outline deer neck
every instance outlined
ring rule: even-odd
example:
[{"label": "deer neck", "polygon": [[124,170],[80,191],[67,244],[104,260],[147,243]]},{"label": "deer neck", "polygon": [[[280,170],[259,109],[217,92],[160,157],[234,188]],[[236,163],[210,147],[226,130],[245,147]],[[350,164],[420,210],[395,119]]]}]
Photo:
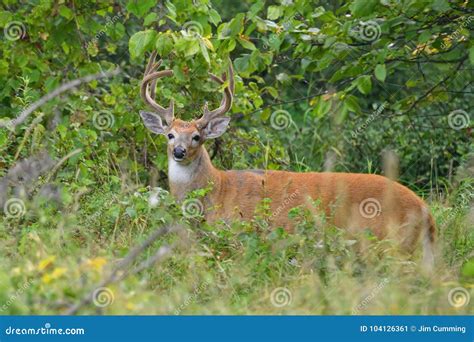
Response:
[{"label": "deer neck", "polygon": [[210,182],[216,184],[218,180],[218,170],[214,168],[208,153],[204,146],[203,146],[194,160],[187,164],[176,162],[170,155],[168,158],[168,176],[171,193],[177,200],[181,200],[185,198],[187,193],[196,189],[207,187]]}]

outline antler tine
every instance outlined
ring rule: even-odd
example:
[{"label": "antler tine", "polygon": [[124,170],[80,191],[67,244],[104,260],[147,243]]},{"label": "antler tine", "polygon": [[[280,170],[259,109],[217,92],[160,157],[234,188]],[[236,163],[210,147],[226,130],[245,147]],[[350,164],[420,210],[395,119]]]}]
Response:
[{"label": "antler tine", "polygon": [[[150,69],[151,69],[156,59],[157,53],[156,51],[153,51],[148,61],[145,71],[145,75],[148,75],[150,73]],[[160,59],[159,64],[161,61]]]},{"label": "antler tine", "polygon": [[[156,57],[156,51],[154,51],[151,56],[147,67],[145,72],[145,76],[153,72],[159,68],[162,63],[162,62],[161,58],[158,62],[154,63],[153,63]],[[155,99],[155,95],[157,79],[155,79],[151,81],[150,88],[150,94],[151,98]]]},{"label": "antler tine", "polygon": [[144,77],[141,84],[141,96],[144,102],[156,111],[158,115],[164,119],[169,126],[174,118],[174,101],[170,100],[169,107],[165,108],[158,104],[155,100],[155,91],[157,80],[160,78],[173,75],[173,71],[169,70],[155,71],[161,64],[162,60],[155,63],[157,53],[154,51],[151,55],[145,70]]},{"label": "antler tine", "polygon": [[[198,126],[203,127],[212,119],[222,115],[229,111],[232,105],[233,96],[235,84],[234,83],[234,76],[233,69],[231,61],[229,61],[229,71],[228,69],[229,84],[224,90],[224,94],[223,98],[219,107],[209,112],[207,102],[204,106],[203,110],[204,114],[198,121],[197,119]],[[209,73],[210,78],[217,83],[221,85],[224,84],[227,77],[225,72],[221,78],[211,73]]]}]

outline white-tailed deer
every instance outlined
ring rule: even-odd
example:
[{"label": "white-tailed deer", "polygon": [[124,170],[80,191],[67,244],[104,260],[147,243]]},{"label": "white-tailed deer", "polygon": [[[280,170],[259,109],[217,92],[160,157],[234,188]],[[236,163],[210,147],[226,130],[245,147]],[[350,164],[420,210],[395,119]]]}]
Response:
[{"label": "white-tailed deer", "polygon": [[141,95],[144,101],[155,110],[155,113],[141,111],[140,114],[146,127],[154,133],[166,135],[168,142],[168,174],[171,193],[178,201],[182,201],[190,191],[200,188],[213,187],[204,199],[204,216],[209,223],[218,220],[251,220],[255,213],[255,209],[265,197],[271,199],[271,222],[273,226],[279,226],[291,231],[294,223],[288,217],[289,209],[299,206],[314,208],[314,200],[319,201],[321,208],[336,226],[356,232],[369,227],[379,238],[393,237],[400,241],[405,249],[413,250],[419,240],[423,242],[424,262],[428,268],[433,264],[433,244],[435,236],[434,221],[426,204],[413,192],[406,187],[383,176],[364,174],[317,172],[300,173],[283,171],[263,170],[237,170],[223,171],[214,167],[204,145],[205,141],[221,136],[227,129],[230,118],[223,115],[231,108],[234,89],[234,76],[231,62],[229,66],[228,77],[224,74],[221,78],[213,74],[209,74],[211,79],[222,85],[228,80],[220,106],[216,109],[210,111],[204,104],[204,113],[201,118],[188,122],[175,118],[173,100],[166,109],[155,102],[155,89],[157,80],[162,77],[174,75],[172,70],[156,71],[162,62],[155,63],[156,53],[153,53],[147,66],[141,86]]}]

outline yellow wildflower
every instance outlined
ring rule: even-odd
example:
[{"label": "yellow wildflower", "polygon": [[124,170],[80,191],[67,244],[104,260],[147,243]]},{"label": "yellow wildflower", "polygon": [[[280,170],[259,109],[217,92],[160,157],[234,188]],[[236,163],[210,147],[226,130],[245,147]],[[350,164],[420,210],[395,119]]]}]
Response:
[{"label": "yellow wildflower", "polygon": [[40,261],[37,267],[39,271],[43,271],[51,265],[55,261],[56,257],[57,256],[50,256]]},{"label": "yellow wildflower", "polygon": [[88,259],[85,264],[86,264],[86,266],[90,267],[96,271],[101,271],[103,267],[106,263],[107,262],[105,258],[101,257],[99,257],[92,259]]},{"label": "yellow wildflower", "polygon": [[59,278],[65,273],[66,273],[67,269],[62,267],[57,267],[51,272],[52,273],[46,274],[42,277],[42,281],[47,284],[48,284],[54,280],[58,279]]}]

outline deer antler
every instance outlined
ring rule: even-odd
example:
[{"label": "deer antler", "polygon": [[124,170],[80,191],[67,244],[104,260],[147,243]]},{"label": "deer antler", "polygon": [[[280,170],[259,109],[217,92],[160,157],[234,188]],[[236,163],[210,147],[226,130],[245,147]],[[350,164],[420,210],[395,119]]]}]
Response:
[{"label": "deer antler", "polygon": [[[234,75],[232,63],[229,59],[229,68],[228,70],[229,84],[224,90],[224,94],[223,98],[219,107],[211,111],[209,111],[207,102],[204,106],[203,113],[204,113],[202,117],[196,121],[198,127],[205,127],[212,119],[222,115],[229,111],[232,105],[233,96],[234,92]],[[227,77],[224,72],[221,78],[211,73],[209,73],[210,78],[214,81],[221,85],[224,84],[227,79]]]},{"label": "deer antler", "polygon": [[170,125],[174,118],[174,101],[171,99],[168,108],[165,108],[155,102],[155,89],[157,80],[162,77],[169,76],[173,76],[173,70],[168,70],[156,71],[163,61],[161,60],[155,63],[157,53],[155,50],[150,57],[149,61],[145,70],[144,77],[141,84],[141,96],[144,102],[154,109],[159,116],[166,121],[167,124]]}]

